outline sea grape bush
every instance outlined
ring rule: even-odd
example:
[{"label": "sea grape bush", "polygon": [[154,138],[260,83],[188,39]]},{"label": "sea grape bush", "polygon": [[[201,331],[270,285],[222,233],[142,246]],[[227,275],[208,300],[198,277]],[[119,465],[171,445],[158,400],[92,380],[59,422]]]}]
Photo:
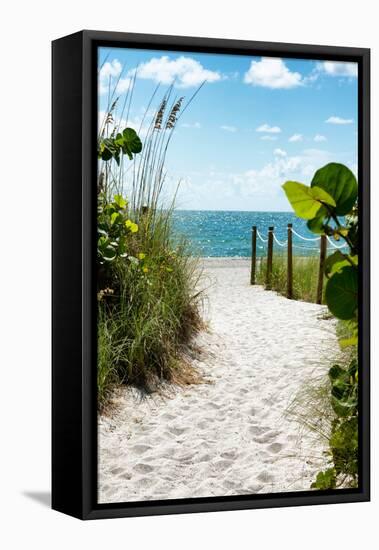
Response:
[{"label": "sea grape bush", "polygon": [[[333,237],[338,241],[345,241],[348,246],[348,251],[337,250],[327,258],[325,273],[327,280],[325,291],[325,299],[331,313],[339,319],[344,320],[357,321],[358,307],[358,278],[357,223],[355,212],[358,193],[357,181],[353,173],[343,164],[331,163],[316,171],[310,186],[289,180],[282,186],[297,216],[307,220],[307,226],[312,232]],[[342,222],[344,216],[348,217]]]},{"label": "sea grape bush", "polygon": [[356,356],[356,347],[358,343],[358,218],[357,213],[358,185],[355,176],[346,166],[336,163],[331,163],[316,171],[309,186],[293,181],[288,181],[282,186],[297,216],[306,220],[309,230],[316,234],[323,234],[333,238],[340,243],[345,242],[348,247],[337,250],[328,256],[325,265],[325,275],[327,279],[325,290],[325,301],[331,313],[348,327],[349,337],[339,340],[342,347],[351,347],[350,361],[347,367],[335,365],[328,371],[331,385],[331,403],[335,416],[332,423],[329,444],[333,466],[325,471],[319,472],[312,488],[323,490],[349,486],[356,487],[358,480],[358,366]]},{"label": "sea grape bush", "polygon": [[[105,296],[110,296],[114,292],[106,292],[108,284],[112,283],[113,266],[119,259],[127,259],[134,264],[138,264],[140,259],[130,254],[129,250],[132,237],[139,229],[138,225],[130,218],[127,199],[120,194],[115,194],[110,200],[107,192],[104,188],[103,181],[104,174],[100,173],[98,188],[97,223],[98,237],[97,245],[98,285],[100,289],[98,295],[101,299]],[[126,128],[121,132],[106,138],[101,135],[98,139],[98,158],[106,162],[113,160],[120,164],[121,155],[127,155],[131,161],[134,154],[140,153],[142,149],[142,142],[133,128]]]},{"label": "sea grape bush", "polygon": [[108,161],[113,158],[117,163],[119,165],[120,164],[121,154],[128,156],[129,160],[133,160],[133,155],[142,152],[142,142],[133,128],[125,128],[122,133],[117,133],[116,136],[111,135],[110,137],[99,137],[98,142],[98,158],[104,161]]},{"label": "sea grape bush", "polygon": [[145,258],[145,254],[140,253],[138,258],[130,253],[131,240],[134,234],[138,232],[139,228],[138,224],[132,221],[129,216],[127,199],[119,194],[114,195],[113,200],[108,202],[104,193],[98,194],[98,230],[97,253],[97,260],[99,268],[99,285],[102,289],[106,283],[110,282],[112,271],[112,266],[118,259],[126,259],[135,264],[139,262],[139,257]]}]

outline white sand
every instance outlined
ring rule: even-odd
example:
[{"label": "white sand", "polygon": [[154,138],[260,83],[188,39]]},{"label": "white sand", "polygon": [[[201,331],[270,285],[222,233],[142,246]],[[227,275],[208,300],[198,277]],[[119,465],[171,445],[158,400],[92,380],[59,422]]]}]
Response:
[{"label": "white sand", "polygon": [[201,360],[192,360],[211,383],[190,386],[165,399],[156,395],[142,400],[136,392],[127,388],[121,389],[117,409],[111,418],[103,416],[99,422],[99,503],[114,502],[307,490],[320,468],[327,466],[324,453],[326,443],[300,428],[295,419],[285,414],[286,409],[304,383],[327,372],[331,361],[339,352],[332,321],[324,318],[325,307],[289,300],[261,287],[249,285],[249,264],[246,260],[205,259],[205,272],[210,282],[208,311],[211,333],[201,333],[197,340],[205,352]]}]

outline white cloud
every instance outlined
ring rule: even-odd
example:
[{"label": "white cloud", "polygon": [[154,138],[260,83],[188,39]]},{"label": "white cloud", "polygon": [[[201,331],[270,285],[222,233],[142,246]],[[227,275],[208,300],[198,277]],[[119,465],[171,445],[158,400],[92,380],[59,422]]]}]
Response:
[{"label": "white cloud", "polygon": [[233,126],[226,125],[222,125],[221,127],[220,125],[220,129],[230,132],[235,133],[237,130],[237,128]]},{"label": "white cloud", "polygon": [[327,140],[327,139],[324,135],[318,134],[316,134],[313,139],[314,139],[315,142],[326,142]]},{"label": "white cloud", "polygon": [[126,78],[120,78],[120,79],[117,84],[116,90],[116,94],[121,94],[127,92],[130,87],[132,83],[132,79],[128,77],[124,77]]},{"label": "white cloud", "polygon": [[201,124],[199,122],[196,122],[192,123],[185,123],[181,124],[182,127],[187,128],[192,128],[199,129],[201,128]]},{"label": "white cloud", "polygon": [[259,139],[266,141],[275,141],[279,138],[277,136],[273,135],[264,135]]},{"label": "white cloud", "polygon": [[296,133],[298,134],[293,134],[289,139],[288,141],[291,142],[301,142],[303,140],[303,136],[304,135]]},{"label": "white cloud", "polygon": [[317,69],[321,72],[331,76],[344,77],[358,77],[358,63],[346,62],[325,61],[317,64]]},{"label": "white cloud", "polygon": [[281,187],[286,180],[291,179],[307,182],[318,168],[330,162],[333,157],[330,152],[317,149],[305,149],[301,154],[294,156],[290,156],[276,155],[273,161],[268,163],[260,169],[252,169],[240,174],[233,175],[233,182],[241,187],[239,191],[244,196],[253,198],[266,197],[270,200],[275,197],[275,202],[271,204],[276,208],[279,203],[285,207],[288,206]]},{"label": "white cloud", "polygon": [[210,82],[214,82],[219,81],[222,77],[219,72],[206,69],[196,60],[189,57],[181,56],[176,59],[172,59],[168,56],[163,56],[159,58],[153,58],[146,62],[141,64],[138,68],[137,77],[144,79],[151,79],[156,82],[168,85],[174,83],[179,88],[185,88],[198,86],[205,81]]},{"label": "white cloud", "polygon": [[274,154],[275,156],[286,157],[287,155],[286,151],[282,150],[284,149],[277,148],[274,150]]},{"label": "white cloud", "polygon": [[252,61],[249,69],[244,76],[244,82],[248,84],[276,89],[287,89],[296,87],[302,85],[302,75],[297,72],[291,72],[281,58],[272,58],[264,57],[259,61]]},{"label": "white cloud", "polygon": [[256,166],[250,169],[238,172],[223,172],[212,169],[203,173],[191,173],[179,189],[178,204],[181,208],[220,210],[256,210],[265,211],[278,210],[289,211],[290,207],[281,186],[287,180],[300,181],[306,183],[310,182],[316,170],[329,162],[341,162],[352,167],[355,160],[355,153],[344,153],[338,154],[315,148],[302,150],[298,155],[290,156],[275,155],[271,161],[266,164]]},{"label": "white cloud", "polygon": [[325,122],[327,123],[340,125],[351,124],[355,121],[352,119],[347,119],[336,116],[331,116]]},{"label": "white cloud", "polygon": [[117,77],[121,74],[122,69],[122,65],[121,64],[117,59],[113,59],[111,62],[107,62],[103,64],[100,70],[99,74],[100,78]]},{"label": "white cloud", "polygon": [[109,90],[112,94],[116,86],[115,94],[121,94],[127,91],[131,84],[132,80],[129,75],[121,79],[122,65],[117,59],[113,59],[111,62],[107,62],[101,67],[98,78],[98,86],[99,94],[103,95],[109,92]]},{"label": "white cloud", "polygon": [[277,133],[281,133],[281,128],[277,126],[269,126],[268,124],[264,124],[255,129],[257,132],[272,133],[276,134]]},{"label": "white cloud", "polygon": [[344,79],[352,80],[358,76],[358,67],[357,63],[347,62],[324,61],[322,62],[317,62],[315,66],[308,76],[303,78],[303,82],[305,85],[312,84],[318,80],[322,76],[340,77],[340,82],[344,82]]}]

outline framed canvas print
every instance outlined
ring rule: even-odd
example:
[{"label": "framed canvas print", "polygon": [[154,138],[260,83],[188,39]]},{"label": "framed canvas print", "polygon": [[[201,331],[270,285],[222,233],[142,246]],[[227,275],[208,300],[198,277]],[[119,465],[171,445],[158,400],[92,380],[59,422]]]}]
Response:
[{"label": "framed canvas print", "polygon": [[53,508],[83,519],[362,501],[369,500],[370,467],[369,448],[369,49],[84,31],[53,41]]}]

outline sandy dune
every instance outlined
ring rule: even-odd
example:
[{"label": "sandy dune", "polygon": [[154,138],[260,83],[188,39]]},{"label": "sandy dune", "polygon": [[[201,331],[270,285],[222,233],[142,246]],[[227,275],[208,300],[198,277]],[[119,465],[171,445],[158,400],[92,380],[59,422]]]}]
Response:
[{"label": "sandy dune", "polygon": [[332,359],[338,352],[337,340],[331,327],[333,321],[324,319],[324,306],[288,300],[274,293],[249,285],[249,264],[244,260],[205,259],[205,272],[210,285],[208,311],[211,332],[199,334],[198,342],[205,351],[201,361],[193,361],[210,382],[180,390],[168,399],[156,396],[141,400],[135,391],[125,388],[121,390],[116,411],[111,418],[103,416],[99,421],[99,503],[290,491],[309,489],[317,471],[326,463],[323,454],[325,443],[316,439],[307,432],[302,433],[296,421],[284,414],[288,405],[305,382],[326,373]]}]

